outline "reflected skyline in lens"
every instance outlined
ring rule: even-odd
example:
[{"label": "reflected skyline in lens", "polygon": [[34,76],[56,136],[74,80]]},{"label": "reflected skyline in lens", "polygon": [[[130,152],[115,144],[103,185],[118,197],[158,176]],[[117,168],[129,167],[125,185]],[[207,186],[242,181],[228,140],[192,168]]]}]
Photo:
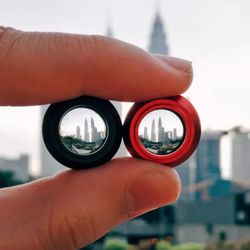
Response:
[{"label": "reflected skyline in lens", "polygon": [[101,148],[106,138],[106,126],[102,118],[94,111],[90,109],[79,107],[81,108],[76,108],[68,112],[62,119],[59,126],[59,131],[63,145],[69,150],[74,153],[80,155],[86,155],[94,153]]},{"label": "reflected skyline in lens", "polygon": [[181,144],[183,140],[184,136],[184,128],[182,122],[178,116],[174,112],[164,109],[160,109],[151,112],[146,115],[142,120],[139,126],[139,138],[143,146],[150,152],[154,154],[161,155],[169,154],[176,150]]}]

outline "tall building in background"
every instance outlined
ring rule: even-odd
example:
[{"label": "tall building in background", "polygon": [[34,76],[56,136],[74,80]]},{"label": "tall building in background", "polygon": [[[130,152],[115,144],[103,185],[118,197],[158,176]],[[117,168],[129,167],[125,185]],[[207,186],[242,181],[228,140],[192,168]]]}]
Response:
[{"label": "tall building in background", "polygon": [[195,191],[198,187],[205,185],[211,181],[216,180],[221,180],[221,175],[220,156],[221,158],[220,147],[222,132],[220,131],[212,131],[208,130],[203,132],[201,136],[200,142],[196,150],[191,157],[179,166],[176,169],[180,177],[182,184],[182,192],[179,200],[188,201],[201,200],[203,194]]},{"label": "tall building in background", "polygon": [[165,28],[162,21],[159,11],[157,11],[154,19],[152,31],[151,32],[149,45],[148,50],[150,53],[159,54],[163,54],[167,55],[169,54],[169,50],[166,37]]},{"label": "tall building in background", "polygon": [[229,167],[231,170],[232,175],[232,179],[233,181],[242,182],[250,182],[250,133],[249,131],[245,131],[239,127],[236,127],[228,132],[229,145],[230,157]]},{"label": "tall building in background", "polygon": [[0,171],[10,171],[14,173],[16,179],[24,182],[28,181],[29,177],[29,156],[25,154],[21,155],[20,154],[19,158],[13,159],[12,158],[8,158],[0,157]]},{"label": "tall building in background", "polygon": [[180,198],[181,201],[194,201],[195,199],[195,194],[194,192],[190,192],[189,189],[192,186],[196,183],[196,171],[197,167],[196,156],[194,152],[193,155],[188,159],[184,162],[178,166],[177,166],[175,170],[177,171],[180,177],[182,188]]},{"label": "tall building in background", "polygon": [[204,131],[201,136],[201,138],[200,142],[196,151],[196,183],[201,182],[205,180],[212,179],[216,179],[221,178],[220,157],[220,143],[222,134],[221,131]]},{"label": "tall building in background", "polygon": [[[48,176],[50,176],[65,169],[65,167],[54,159],[50,154],[47,149],[43,141],[42,136],[40,136],[40,162],[41,168],[40,166],[41,173],[39,174],[43,177]],[[41,125],[45,113],[48,107],[48,105],[45,105],[41,106]],[[40,130],[40,135],[42,135],[42,133]]]}]

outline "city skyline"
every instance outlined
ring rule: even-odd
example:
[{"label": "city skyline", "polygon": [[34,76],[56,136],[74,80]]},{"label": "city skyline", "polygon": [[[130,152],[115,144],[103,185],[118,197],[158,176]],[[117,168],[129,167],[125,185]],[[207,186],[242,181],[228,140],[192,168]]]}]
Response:
[{"label": "city skyline", "polygon": [[[203,3],[197,0],[186,1],[161,1],[160,13],[168,35],[168,41],[171,46],[171,55],[178,57],[189,59],[193,61],[194,73],[194,80],[190,89],[185,95],[190,97],[200,116],[203,129],[209,128],[227,130],[239,124],[249,128],[250,118],[247,114],[249,103],[249,60],[248,55],[250,51],[250,35],[246,32],[250,18],[248,14],[250,9],[250,1],[243,0],[238,2],[222,0],[218,2],[214,0]],[[86,34],[104,34],[107,26],[107,6],[105,1],[75,1],[73,5],[69,2],[49,1],[45,0],[34,2],[27,0],[22,2],[2,0],[0,11],[0,25],[11,26],[20,29],[34,31],[55,31]],[[0,131],[1,138],[0,145],[2,155],[13,157],[23,152],[31,153],[32,169],[38,169],[39,156],[40,152],[38,148],[39,141],[40,107],[2,107],[0,111],[1,118]],[[154,0],[137,1],[117,1],[111,0],[109,3],[112,16],[110,23],[117,38],[144,48],[148,48],[150,28],[156,11]],[[125,114],[129,107],[127,103],[124,107]],[[235,95],[235,90],[239,91],[240,95]],[[129,12],[130,18],[126,18]],[[98,19],[92,18],[98,15]],[[142,3],[144,7],[141,12]]]},{"label": "city skyline", "polygon": [[[63,136],[61,133],[61,141],[64,146],[69,150],[74,153],[80,155],[84,155],[93,153],[99,149],[103,144],[105,140],[105,131],[101,131],[96,127],[95,120],[91,115],[90,118],[90,125],[88,122],[87,118],[82,119],[82,122],[78,124],[75,128],[75,133],[73,134],[66,134],[64,131]],[[85,133],[81,133],[81,128],[81,124],[84,124],[83,129],[83,131]]]},{"label": "city skyline", "polygon": [[178,129],[174,128],[171,130],[166,130],[164,126],[163,128],[161,116],[158,119],[158,130],[156,130],[155,123],[155,119],[152,120],[151,129],[151,135],[149,138],[148,132],[149,130],[147,126],[144,126],[144,133],[139,136],[144,139],[150,140],[153,142],[163,142],[171,140],[175,140],[179,138],[182,138],[182,136],[178,137],[177,134],[177,130]]},{"label": "city skyline", "polygon": [[140,141],[144,147],[146,149],[150,152],[154,154],[161,155],[165,155],[173,152],[180,146],[183,141],[184,133],[184,128],[182,123],[179,117],[173,112],[169,110],[165,109],[158,109],[151,112],[144,116],[139,126],[139,135]]},{"label": "city skyline", "polygon": [[92,141],[92,137],[93,135],[95,140],[97,135],[96,135],[98,131],[103,131],[105,138],[106,131],[106,127],[105,123],[101,117],[94,111],[90,109],[84,108],[80,107],[82,108],[77,108],[70,111],[62,118],[59,128],[61,137],[62,136],[70,136],[74,135],[77,136],[77,127],[79,127],[80,131],[84,131],[84,136],[82,137],[88,141]]},{"label": "city skyline", "polygon": [[85,142],[95,142],[101,139],[105,139],[105,131],[98,131],[97,126],[96,128],[94,120],[91,116],[91,128],[89,131],[89,126],[88,121],[85,117],[84,122],[84,133],[83,137],[81,131],[81,127],[80,125],[76,126],[75,138],[79,139]]},{"label": "city skyline", "polygon": [[[164,109],[159,109],[151,112],[146,115],[142,120],[139,126],[139,135],[144,137],[143,138],[149,137],[147,138],[154,142],[158,141],[164,137],[166,132],[172,132],[175,136],[179,138],[183,137],[184,133],[184,128],[182,123],[180,119],[176,114],[171,111]],[[146,137],[144,136],[145,134],[145,129],[146,131]],[[169,138],[173,136],[169,134]]]}]

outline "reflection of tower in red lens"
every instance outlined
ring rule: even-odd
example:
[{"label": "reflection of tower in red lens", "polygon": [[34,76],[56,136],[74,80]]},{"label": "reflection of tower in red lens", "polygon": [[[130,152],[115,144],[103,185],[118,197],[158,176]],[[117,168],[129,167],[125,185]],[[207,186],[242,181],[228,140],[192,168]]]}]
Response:
[{"label": "reflection of tower in red lens", "polygon": [[156,133],[155,124],[155,120],[152,121],[151,136],[151,141],[155,142],[156,140]]},{"label": "reflection of tower in red lens", "polygon": [[[191,103],[188,100],[181,96],[177,96],[171,98],[152,100],[147,102],[137,103],[131,108],[125,120],[124,127],[124,141],[131,155],[137,157],[173,166],[179,164],[187,159],[194,151],[199,141],[200,135],[200,123],[198,115]],[[147,136],[149,131],[151,136]]]}]

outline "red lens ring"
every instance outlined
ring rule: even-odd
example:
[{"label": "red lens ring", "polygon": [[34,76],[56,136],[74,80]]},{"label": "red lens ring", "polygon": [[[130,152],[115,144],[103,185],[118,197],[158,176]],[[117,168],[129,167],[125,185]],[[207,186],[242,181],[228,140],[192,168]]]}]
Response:
[{"label": "red lens ring", "polygon": [[[193,152],[197,146],[200,138],[201,129],[200,122],[198,115],[196,111],[192,105],[188,100],[181,96],[178,96],[170,98],[162,99],[158,99],[147,102],[143,105],[139,105],[135,104],[132,108],[136,111],[130,122],[129,131],[129,139],[130,145],[127,146],[132,155],[136,155],[144,159],[171,166],[175,166],[181,163],[187,159]],[[180,147],[173,152],[166,155],[158,155],[151,153],[144,148],[140,141],[139,136],[138,130],[140,123],[145,115],[152,111],[157,109],[166,109],[171,111],[178,115],[182,121],[185,133],[184,135],[184,139]]]}]

